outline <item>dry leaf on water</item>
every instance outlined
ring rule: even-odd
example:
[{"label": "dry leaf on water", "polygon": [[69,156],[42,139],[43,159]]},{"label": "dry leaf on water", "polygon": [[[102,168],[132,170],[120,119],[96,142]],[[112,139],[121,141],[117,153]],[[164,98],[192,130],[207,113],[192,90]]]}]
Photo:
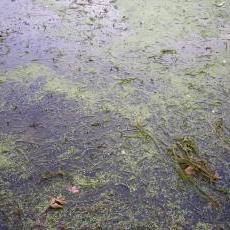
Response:
[{"label": "dry leaf on water", "polygon": [[[195,176],[197,174],[197,170],[192,166],[188,165],[190,166],[187,166],[184,170],[185,174],[189,176]],[[212,177],[214,181],[221,179],[221,178],[218,173],[219,172],[216,172],[212,174]]]},{"label": "dry leaf on water", "polygon": [[196,171],[195,168],[191,166],[187,166],[184,170],[185,174],[189,176],[195,176],[196,175]]},{"label": "dry leaf on water", "polygon": [[213,176],[214,181],[215,180],[217,180],[221,179],[220,174],[219,176],[218,172],[215,172]]},{"label": "dry leaf on water", "polygon": [[80,189],[75,186],[70,186],[69,188],[68,186],[68,191],[72,193],[80,193]]},{"label": "dry leaf on water", "polygon": [[50,199],[49,204],[49,208],[54,209],[58,209],[63,208],[64,204],[66,204],[65,199],[63,196],[58,196],[60,197],[54,198],[54,197]]}]

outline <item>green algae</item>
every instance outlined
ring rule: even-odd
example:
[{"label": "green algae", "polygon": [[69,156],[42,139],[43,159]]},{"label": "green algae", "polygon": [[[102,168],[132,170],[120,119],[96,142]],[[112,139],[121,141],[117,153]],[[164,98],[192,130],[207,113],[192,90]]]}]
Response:
[{"label": "green algae", "polygon": [[122,116],[133,119],[141,117],[147,117],[151,116],[148,106],[144,104],[134,105],[130,104],[129,101],[134,95],[138,94],[138,89],[134,87],[126,85],[122,90],[112,85],[106,89],[92,90],[88,89],[84,83],[83,87],[80,83],[74,85],[74,83],[67,80],[62,79],[58,78],[53,78],[48,80],[44,87],[44,90],[50,92],[61,93],[65,94],[68,98],[75,99],[80,99],[84,101],[89,108],[94,108],[99,102],[101,107],[105,107],[112,112],[116,112],[121,114]]},{"label": "green algae", "polygon": [[28,168],[28,164],[27,159],[24,158],[24,153],[16,146],[15,137],[8,136],[0,134],[0,166],[1,172],[0,174],[2,179],[0,181],[0,190],[1,210],[7,217],[8,225],[13,226],[18,220],[19,222],[23,214],[23,211],[20,205],[20,199],[17,200],[15,197],[15,192],[12,188],[12,183],[11,178],[14,178],[15,182],[23,181],[28,179],[31,176],[30,171]]},{"label": "green algae", "polygon": [[148,105],[144,104],[136,105],[131,105],[127,103],[127,104],[123,102],[124,103],[119,103],[117,106],[116,104],[114,105],[109,103],[105,103],[106,108],[109,109],[110,112],[121,114],[123,117],[128,118],[132,120],[141,119],[141,118],[143,119],[151,117],[152,115],[149,109]]},{"label": "green algae", "polygon": [[10,141],[8,140],[4,140],[4,142],[0,143],[0,152],[1,154],[9,152],[12,150],[12,145]]},{"label": "green algae", "polygon": [[213,226],[211,224],[207,223],[202,223],[200,222],[196,224],[195,227],[196,230],[207,230],[212,229]]},{"label": "green algae", "polygon": [[4,77],[10,81],[16,81],[20,82],[24,84],[27,83],[31,83],[31,81],[36,79],[40,77],[47,78],[54,78],[57,76],[54,71],[44,65],[35,63],[34,63],[27,65],[18,67],[12,70],[5,73]]},{"label": "green algae", "polygon": [[62,218],[63,214],[63,213],[62,209],[61,211],[50,213],[47,215],[46,221],[46,225],[47,225],[49,230],[55,229],[59,226],[63,228],[64,230],[66,225],[65,224],[61,225],[59,223]]},{"label": "green algae", "polygon": [[9,139],[11,138],[7,139],[9,138],[3,138],[2,140],[1,138],[0,147],[0,166],[1,170],[3,170],[10,169],[13,165],[13,163],[10,158],[9,155],[10,152],[13,151],[14,147],[14,143]]},{"label": "green algae", "polygon": [[74,176],[73,180],[76,185],[83,189],[96,189],[96,188],[104,186],[109,180],[106,175],[100,175],[95,178],[85,177],[87,176],[81,175],[77,175],[75,176]]},{"label": "green algae", "polygon": [[68,97],[73,99],[76,98],[80,98],[84,100],[89,103],[92,102],[96,95],[95,96],[92,90],[92,92],[87,89],[86,90],[84,86],[79,86],[78,84],[74,85],[72,82],[62,79],[61,79],[55,78],[57,79],[52,79],[47,82],[44,88],[45,91],[53,92],[58,93],[63,93],[67,95]]},{"label": "green algae", "polygon": [[[134,105],[130,104],[129,98],[136,95],[140,90],[135,87],[126,86],[124,89],[113,88],[105,90],[104,88],[99,94],[96,90],[89,91],[85,84],[74,84],[74,82],[68,81],[63,79],[51,70],[45,67],[36,64],[30,67],[23,68],[13,72],[9,74],[15,78],[16,76],[33,77],[37,75],[42,76],[46,76],[47,80],[43,90],[50,92],[62,93],[72,99],[77,98],[84,100],[86,104],[90,107],[94,106],[100,102],[102,106],[106,107],[111,111],[120,113],[124,116],[132,119],[136,117],[141,117],[143,116],[147,118],[151,116],[150,108],[152,107],[151,103],[155,102],[162,107],[165,103],[165,99],[160,97],[159,98],[159,94],[154,94],[148,98],[152,100],[154,97],[154,101],[150,101],[146,106],[146,104]],[[174,97],[174,92],[180,92],[180,95],[187,95],[187,100],[182,104],[185,105],[190,109],[194,109],[194,106],[198,106],[195,101],[195,98],[191,97],[190,91],[191,87],[186,91],[184,84],[183,79],[179,80],[178,78],[170,77],[170,84],[172,84],[176,91],[167,92],[168,96],[168,101],[173,99],[172,95],[171,97],[172,92]],[[110,100],[110,102],[108,103],[111,93],[112,92],[118,96],[115,102],[119,101],[118,105]],[[182,103],[176,98],[171,104],[181,105]],[[195,94],[191,96],[199,97],[199,95]],[[41,97],[37,97],[37,99],[41,99]],[[185,100],[184,96],[181,100]],[[108,98],[106,102],[104,98]],[[119,103],[122,101],[122,104]]]},{"label": "green algae", "polygon": [[[1,139],[0,146],[0,165],[2,172],[2,173],[6,174],[7,172],[13,175],[17,175],[19,179],[25,179],[29,177],[29,172],[27,169],[27,158],[23,150],[20,150],[20,149],[16,147],[15,138],[11,137],[8,137],[4,135],[0,135],[0,141]],[[19,161],[20,163],[17,162]]]},{"label": "green algae", "polygon": [[[108,49],[111,54],[112,52],[112,61],[116,64],[122,66],[121,68],[128,68],[131,70],[138,72],[148,71],[154,74],[159,71],[157,66],[160,64],[156,63],[152,63],[146,66],[146,56],[150,52],[150,56],[154,55],[162,50],[173,50],[168,46],[167,42],[169,43],[176,40],[180,41],[182,38],[182,43],[187,40],[194,38],[194,33],[197,33],[197,36],[202,33],[199,20],[192,20],[192,18],[199,18],[196,14],[197,10],[204,12],[209,20],[212,27],[207,26],[207,30],[210,31],[209,38],[213,38],[217,37],[217,30],[214,23],[216,15],[212,10],[213,6],[210,2],[205,1],[196,5],[193,1],[187,1],[186,3],[180,4],[180,9],[177,8],[178,0],[175,3],[164,1],[164,4],[157,2],[145,1],[141,3],[138,1],[119,1],[117,3],[124,12],[124,14],[128,16],[128,21],[133,27],[134,32],[133,36],[126,37],[120,42],[115,43],[114,47],[109,47]],[[187,24],[186,28],[180,27],[183,25],[179,23],[173,23],[176,21],[188,21],[188,20],[192,22]],[[189,61],[188,64],[192,64],[195,63],[196,68],[193,72],[198,75],[197,65],[201,62],[196,60],[191,63]],[[135,51],[139,55],[133,58],[129,58],[129,52],[133,53]],[[211,69],[209,71],[201,70],[201,73],[215,75]],[[220,68],[224,70],[216,73],[224,73],[228,68]],[[166,48],[162,49],[165,43],[167,44]],[[218,65],[215,63],[215,68],[219,69]],[[151,26],[155,28],[150,31]],[[150,40],[146,34],[149,33]],[[176,74],[179,75],[178,68]],[[171,19],[175,17],[175,21]],[[159,40],[156,36],[160,36]],[[159,18],[162,21],[158,22]],[[169,23],[166,21],[170,19]],[[166,74],[163,76],[167,78]],[[179,10],[182,13],[178,13]],[[154,21],[155,18],[157,22]]]},{"label": "green algae", "polygon": [[[187,38],[195,33],[203,35],[203,31],[200,27],[200,23],[197,18],[197,11],[203,12],[205,18],[213,18],[212,8],[212,4],[207,1],[200,3],[199,1],[197,4],[193,1],[189,1],[181,3],[177,1],[173,2],[164,1],[164,3],[155,1],[154,3],[149,0],[141,1],[143,2],[137,0],[133,1],[118,1],[117,3],[123,12],[128,18],[127,22],[131,24],[135,31],[134,37],[133,35],[125,39],[125,43],[118,45],[128,51],[127,49],[136,49],[134,50],[143,49],[148,45],[152,46],[152,45],[157,43],[163,45],[181,38]],[[217,30],[213,23],[210,22],[207,31],[213,31],[213,33],[210,32],[210,36],[216,35]],[[182,21],[186,23],[186,27],[184,27],[182,23],[174,23],[177,22],[181,22]],[[156,45],[156,49],[159,49],[160,45]],[[178,4],[180,7],[178,8]]]},{"label": "green algae", "polygon": [[[78,170],[70,171],[74,176],[73,180],[65,177],[58,177],[51,180],[40,182],[38,190],[30,191],[30,198],[26,197],[31,208],[25,203],[25,213],[29,216],[42,212],[46,209],[49,197],[65,193],[68,185],[73,183],[82,188],[82,197],[70,198],[69,206],[59,212],[50,213],[47,219],[47,229],[56,229],[58,224],[64,220],[67,227],[80,229],[97,228],[115,226],[120,229],[134,229],[138,228],[161,229],[169,228],[180,229],[186,228],[186,218],[195,212],[191,207],[181,210],[184,206],[188,207],[193,200],[188,200],[187,193],[181,193],[177,188],[177,178],[174,173],[170,161],[164,153],[164,148],[161,144],[159,150],[155,147],[159,140],[168,142],[178,133],[192,133],[201,138],[200,142],[207,142],[209,151],[213,138],[209,133],[205,134],[208,124],[219,116],[208,109],[223,110],[221,97],[215,81],[208,78],[219,79],[220,74],[226,83],[228,74],[227,64],[230,59],[221,52],[205,66],[201,61],[189,59],[175,67],[167,66],[163,59],[178,56],[180,61],[181,50],[174,46],[174,41],[178,39],[186,43],[191,37],[206,38],[216,36],[216,27],[214,19],[210,12],[210,2],[175,1],[167,2],[137,1],[120,1],[116,3],[126,16],[122,16],[122,20],[128,23],[131,28],[132,37],[126,34],[115,42],[100,50],[99,54],[118,66],[121,71],[125,70],[143,80],[142,86],[138,81],[128,79],[115,86],[113,82],[104,81],[103,77],[108,73],[101,73],[99,67],[93,69],[87,66],[88,71],[84,70],[85,80],[77,80],[65,73],[63,75],[41,64],[28,65],[7,73],[6,77],[21,84],[28,83],[28,85],[41,78],[43,83],[31,104],[44,100],[46,94],[58,99],[64,96],[66,101],[83,102],[80,111],[86,108],[91,110],[90,115],[102,110],[112,116],[119,115],[122,119],[117,121],[113,116],[108,122],[109,135],[103,135],[101,142],[106,142],[106,148],[92,160],[86,154],[84,164],[89,160],[93,162],[90,168],[77,164]],[[82,158],[78,154],[78,148],[72,144],[67,149],[57,148],[48,155],[41,155],[42,160],[38,159],[36,148],[30,151],[37,164],[43,162],[56,163],[72,169],[68,162],[75,158],[77,163]],[[90,122],[89,133],[85,134],[83,129],[75,124],[75,118],[69,122],[85,139],[91,141],[90,136],[98,136],[105,126]],[[147,127],[137,126],[135,130],[127,134],[135,138],[130,138],[125,134],[118,138],[113,127],[109,128],[112,123],[124,130],[128,126],[123,120],[127,119],[132,129],[136,120],[142,120],[147,123]],[[61,1],[42,1],[42,5],[48,4],[48,8],[63,15],[67,12]],[[58,31],[69,41],[75,40],[79,33],[69,25]],[[182,151],[193,152],[196,148],[190,140],[182,140]],[[98,195],[96,193],[114,183],[117,190]],[[103,169],[97,168],[103,172],[93,176],[85,176],[100,164]],[[150,63],[146,61],[146,54],[157,56],[158,63]],[[198,16],[197,11],[208,18],[209,28],[202,26],[205,21]],[[67,67],[68,59],[65,64],[61,63],[64,69],[72,68],[71,64]],[[26,219],[28,226],[34,225],[34,221]],[[83,196],[85,192],[91,192],[88,199]],[[213,154],[212,159],[216,162],[217,156],[212,149]],[[223,154],[218,152],[218,157],[223,161]],[[57,151],[62,151],[55,155],[55,161],[51,156]],[[65,120],[69,118],[64,116],[70,111],[64,111],[63,116]],[[90,74],[94,75],[94,81],[90,82]],[[49,123],[43,122],[52,130],[57,124],[50,128]],[[228,90],[228,84],[224,84],[223,89]],[[121,80],[127,78],[118,73]],[[72,16],[71,14],[64,18],[70,20]],[[93,133],[94,128],[98,128],[99,132]],[[85,148],[89,146],[81,139]],[[150,79],[154,79],[152,87],[150,83]],[[62,114],[63,110],[58,107],[58,111]],[[207,225],[201,222],[198,227]],[[114,57],[110,58],[109,49]],[[188,219],[189,226],[194,227]],[[226,167],[227,163],[219,164]],[[186,28],[182,22],[187,22]],[[108,175],[107,169],[113,175]],[[145,220],[139,221],[139,216]],[[207,5],[207,12],[203,10]],[[67,139],[63,144],[69,143]],[[127,195],[123,196],[121,190]],[[148,46],[153,46],[151,51]],[[182,127],[182,121],[186,124]],[[31,168],[35,167],[31,162]],[[162,216],[166,217],[162,222]],[[97,53],[98,49],[92,51]],[[207,155],[212,156],[208,151]],[[158,141],[153,143],[153,139]]]},{"label": "green algae", "polygon": [[79,151],[78,150],[75,146],[72,146],[68,148],[66,152],[63,153],[58,156],[59,159],[64,160],[72,158],[74,154],[75,154]]},{"label": "green algae", "polygon": [[12,164],[10,160],[10,159],[5,156],[0,155],[0,168],[1,170],[8,169],[12,166]]}]

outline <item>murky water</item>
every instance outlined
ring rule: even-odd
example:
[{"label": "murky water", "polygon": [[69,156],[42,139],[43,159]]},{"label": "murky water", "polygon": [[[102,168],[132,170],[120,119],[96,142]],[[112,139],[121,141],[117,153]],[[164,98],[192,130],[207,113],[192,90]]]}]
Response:
[{"label": "murky water", "polygon": [[[143,0],[104,0],[98,1],[74,0],[0,0],[0,184],[0,229],[182,229],[230,229],[230,121],[229,117],[230,107],[230,2],[210,0],[163,0],[159,1]],[[177,163],[169,153],[178,139],[183,140],[191,140],[198,148],[199,158],[220,175],[221,179],[213,183],[197,177],[193,182],[185,180],[179,175]],[[65,196],[67,202],[61,210],[47,210],[49,197]],[[80,194],[73,194],[68,191],[68,186],[77,186],[80,190]]]}]

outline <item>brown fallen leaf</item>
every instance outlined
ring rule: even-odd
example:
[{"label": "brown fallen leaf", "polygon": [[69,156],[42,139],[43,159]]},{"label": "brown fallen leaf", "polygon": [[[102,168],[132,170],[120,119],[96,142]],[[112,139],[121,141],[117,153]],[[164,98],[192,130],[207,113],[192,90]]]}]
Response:
[{"label": "brown fallen leaf", "polygon": [[59,197],[55,198],[54,197],[50,199],[49,204],[49,208],[54,209],[58,209],[63,208],[64,204],[66,204],[65,198],[62,196],[57,196]]},{"label": "brown fallen leaf", "polygon": [[221,179],[221,178],[217,171],[216,171],[213,176],[214,181],[215,180],[217,180]]},{"label": "brown fallen leaf", "polygon": [[185,174],[189,176],[195,176],[196,175],[196,171],[195,168],[191,166],[187,166],[184,170]]}]

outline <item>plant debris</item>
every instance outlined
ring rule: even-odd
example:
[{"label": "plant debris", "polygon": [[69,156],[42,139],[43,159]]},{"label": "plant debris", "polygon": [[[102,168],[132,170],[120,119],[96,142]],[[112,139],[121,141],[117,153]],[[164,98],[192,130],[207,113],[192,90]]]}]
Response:
[{"label": "plant debris", "polygon": [[41,179],[43,180],[47,180],[57,177],[62,177],[66,176],[66,173],[64,171],[60,170],[56,171],[58,172],[47,171],[41,175]]},{"label": "plant debris", "polygon": [[152,140],[153,141],[154,139],[152,134],[149,130],[144,127],[146,125],[144,125],[139,121],[138,120],[134,126],[137,139],[138,138],[142,138],[148,141]]},{"label": "plant debris", "polygon": [[115,79],[119,82],[117,83],[120,84],[120,85],[133,83],[136,79],[137,81],[137,78],[126,78],[122,79]]},{"label": "plant debris", "polygon": [[[210,186],[216,182],[221,178],[218,173],[209,166],[199,155],[199,150],[193,139],[189,137],[184,137],[177,140],[173,146],[169,151],[172,156],[176,170],[178,174],[182,180],[187,181],[196,188],[200,195],[204,197],[212,207],[216,208],[220,207],[219,201],[214,197],[207,192],[202,188],[200,187],[200,183],[203,183],[204,181],[211,182]],[[208,186],[208,184],[205,185]]]},{"label": "plant debris", "polygon": [[170,55],[177,54],[177,51],[173,49],[162,49],[161,52],[162,55],[167,55],[172,54]]},{"label": "plant debris", "polygon": [[62,196],[58,196],[57,198],[53,197],[50,199],[49,204],[49,208],[54,209],[59,209],[63,208],[63,207],[66,203],[65,198]]},{"label": "plant debris", "polygon": [[175,162],[180,168],[181,173],[185,175],[181,175],[183,179],[188,177],[187,176],[191,177],[200,176],[210,182],[215,182],[220,179],[220,177],[217,172],[210,167],[206,162],[199,157],[199,152],[198,148],[195,143],[192,139],[188,137],[183,137],[185,138],[178,139],[176,143],[173,147],[171,152]]},{"label": "plant debris", "polygon": [[194,167],[190,166],[188,166],[188,167],[184,169],[185,174],[189,176],[195,176],[196,175],[196,171]]}]

